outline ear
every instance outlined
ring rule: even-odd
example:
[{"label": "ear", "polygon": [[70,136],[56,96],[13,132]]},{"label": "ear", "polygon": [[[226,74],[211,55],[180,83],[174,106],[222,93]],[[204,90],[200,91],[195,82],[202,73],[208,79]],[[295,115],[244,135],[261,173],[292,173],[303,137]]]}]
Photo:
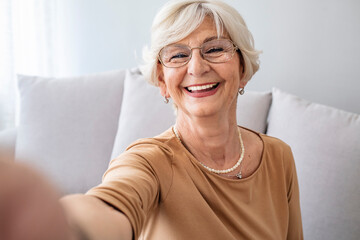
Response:
[{"label": "ear", "polygon": [[247,86],[248,81],[244,79],[241,79],[240,82],[239,88],[245,88],[246,84]]},{"label": "ear", "polygon": [[246,84],[247,85],[248,82],[249,81],[244,78],[245,74],[244,73],[245,71],[243,61],[241,61],[240,66],[240,80],[239,87],[241,88],[245,88]]},{"label": "ear", "polygon": [[167,88],[164,78],[163,68],[161,64],[158,63],[157,66],[157,71],[158,85],[159,89],[160,87],[160,92],[162,96],[167,97],[169,97],[167,93]]}]

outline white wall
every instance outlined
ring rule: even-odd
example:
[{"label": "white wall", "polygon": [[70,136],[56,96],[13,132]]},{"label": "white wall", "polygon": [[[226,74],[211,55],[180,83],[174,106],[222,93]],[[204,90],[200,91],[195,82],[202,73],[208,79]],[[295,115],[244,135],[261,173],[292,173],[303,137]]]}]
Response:
[{"label": "white wall", "polygon": [[[263,50],[261,57],[261,68],[248,85],[248,89],[255,90],[269,90],[274,86],[307,99],[353,112],[360,113],[360,31],[360,1],[352,0],[228,0],[243,16],[254,36],[256,48]],[[109,0],[58,0],[58,48],[57,55],[59,62],[57,69],[57,75],[73,75],[91,73],[121,68],[128,68],[136,66],[141,62],[141,55],[142,47],[150,42],[150,25],[157,11],[167,0],[141,0],[131,1]]]}]

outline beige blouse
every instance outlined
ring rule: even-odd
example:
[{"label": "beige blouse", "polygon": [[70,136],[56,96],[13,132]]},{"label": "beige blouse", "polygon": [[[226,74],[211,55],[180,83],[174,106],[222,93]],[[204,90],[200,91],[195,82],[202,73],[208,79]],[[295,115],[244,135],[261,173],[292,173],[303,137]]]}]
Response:
[{"label": "beige blouse", "polygon": [[255,239],[277,240],[286,239],[303,239],[302,226],[299,199],[299,190],[294,161],[290,147],[278,139],[261,134],[259,135],[265,145],[259,167],[251,176],[241,179],[230,179],[207,171],[178,140],[171,129],[158,136],[150,139],[142,139],[134,143],[122,154],[111,162],[108,169],[104,175],[102,184],[90,190],[87,194],[98,197],[122,212],[129,218],[134,232],[135,239],[159,240],[188,239],[224,240]]}]

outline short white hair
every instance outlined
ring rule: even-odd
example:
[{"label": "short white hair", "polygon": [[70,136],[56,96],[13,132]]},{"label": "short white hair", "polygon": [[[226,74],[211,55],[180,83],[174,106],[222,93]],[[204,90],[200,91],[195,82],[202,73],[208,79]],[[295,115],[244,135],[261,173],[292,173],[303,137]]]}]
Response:
[{"label": "short white hair", "polygon": [[151,84],[158,86],[158,80],[157,65],[159,64],[158,55],[161,49],[168,45],[179,41],[185,38],[200,26],[206,16],[210,16],[213,20],[219,37],[226,31],[230,38],[240,50],[241,54],[241,63],[244,69],[243,76],[243,80],[249,81],[259,68],[259,62],[258,60],[260,52],[254,48],[254,41],[252,35],[248,29],[245,22],[239,12],[224,2],[217,0],[174,0],[165,4],[156,15],[153,22],[151,30],[151,48],[145,47],[143,51],[143,59],[145,63],[141,68],[142,73]]}]

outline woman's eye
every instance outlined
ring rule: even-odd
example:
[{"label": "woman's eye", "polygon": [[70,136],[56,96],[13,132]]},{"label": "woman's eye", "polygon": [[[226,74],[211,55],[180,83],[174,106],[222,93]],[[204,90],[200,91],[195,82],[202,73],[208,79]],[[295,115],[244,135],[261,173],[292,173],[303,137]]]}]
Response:
[{"label": "woman's eye", "polygon": [[206,50],[205,54],[206,52],[206,54],[217,53],[222,52],[225,50],[222,48],[213,48]]},{"label": "woman's eye", "polygon": [[188,55],[183,53],[179,53],[174,55],[173,55],[170,60],[175,59],[183,58],[187,58],[188,56]]},{"label": "woman's eye", "polygon": [[180,58],[187,57],[187,55],[183,53],[179,53],[175,55],[171,58]]}]

